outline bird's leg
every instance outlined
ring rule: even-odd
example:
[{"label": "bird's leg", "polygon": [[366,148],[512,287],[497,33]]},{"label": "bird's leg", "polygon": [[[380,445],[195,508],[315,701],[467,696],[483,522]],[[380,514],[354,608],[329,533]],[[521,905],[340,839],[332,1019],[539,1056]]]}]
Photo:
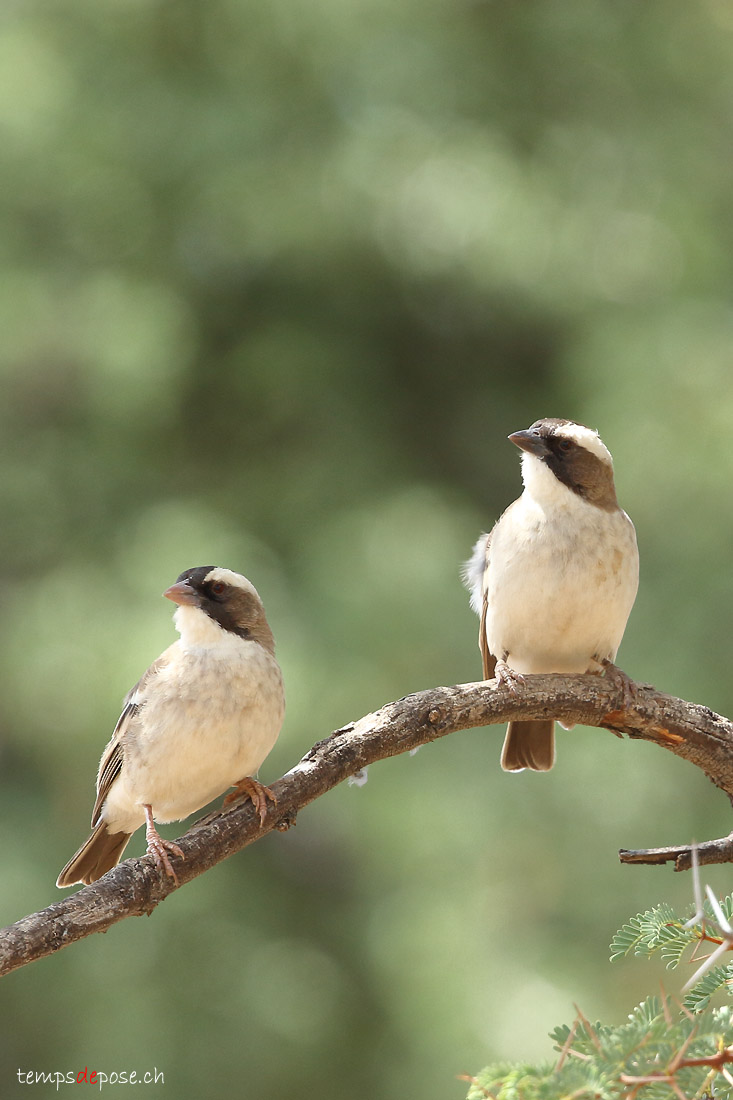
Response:
[{"label": "bird's leg", "polygon": [[602,668],[605,675],[614,686],[622,692],[624,710],[628,710],[635,702],[638,694],[636,685],[624,671],[607,658],[594,655],[593,660]]},{"label": "bird's leg", "polygon": [[523,675],[517,672],[508,665],[507,661],[508,653],[505,652],[502,657],[496,660],[494,674],[498,685],[503,685],[507,687],[512,694],[519,694],[519,689],[525,684],[525,679]]},{"label": "bird's leg", "polygon": [[174,881],[178,886],[178,879],[168,856],[168,852],[185,859],[182,849],[175,843],[164,839],[159,835],[155,826],[151,805],[145,804],[143,807],[146,819],[146,831],[147,853],[152,855],[159,869],[165,871]]},{"label": "bird's leg", "polygon": [[264,825],[267,809],[267,799],[271,801],[273,805],[277,805],[277,799],[271,790],[252,777],[245,777],[235,783],[235,789],[224,797],[223,805],[227,805],[242,797],[246,797],[251,800],[258,814],[261,826]]}]

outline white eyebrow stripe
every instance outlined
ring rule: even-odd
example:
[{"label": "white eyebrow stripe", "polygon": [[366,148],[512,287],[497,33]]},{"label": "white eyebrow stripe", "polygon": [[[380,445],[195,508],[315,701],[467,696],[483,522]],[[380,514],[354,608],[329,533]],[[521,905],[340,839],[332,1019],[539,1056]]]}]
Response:
[{"label": "white eyebrow stripe", "polygon": [[612,456],[595,430],[573,423],[555,428],[555,436],[569,438],[593,454],[602,461],[611,466],[613,465]]},{"label": "white eyebrow stripe", "polygon": [[233,571],[222,567],[215,567],[205,576],[205,581],[210,582],[221,582],[238,589],[252,593],[259,599],[259,596],[254,586],[248,579]]}]

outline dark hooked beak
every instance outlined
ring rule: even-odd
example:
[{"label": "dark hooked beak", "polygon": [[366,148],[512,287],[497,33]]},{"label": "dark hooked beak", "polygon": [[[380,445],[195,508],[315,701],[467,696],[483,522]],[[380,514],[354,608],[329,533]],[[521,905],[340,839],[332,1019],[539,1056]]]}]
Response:
[{"label": "dark hooked beak", "polygon": [[179,605],[196,605],[198,601],[197,593],[187,581],[179,581],[174,584],[164,591],[163,596],[171,600]]},{"label": "dark hooked beak", "polygon": [[507,438],[520,449],[538,457],[543,457],[549,453],[549,449],[544,438],[540,435],[538,431],[531,429],[526,429],[510,434]]}]

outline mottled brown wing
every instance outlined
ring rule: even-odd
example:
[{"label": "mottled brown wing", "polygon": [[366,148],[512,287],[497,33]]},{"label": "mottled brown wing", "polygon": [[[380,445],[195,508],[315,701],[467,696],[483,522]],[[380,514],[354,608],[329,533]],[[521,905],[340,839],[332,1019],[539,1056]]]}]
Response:
[{"label": "mottled brown wing", "polygon": [[489,559],[489,549],[491,541],[491,532],[486,540],[484,569],[482,583],[482,599],[479,634],[479,647],[482,658],[484,680],[493,678],[496,664],[496,657],[490,652],[486,633],[486,622],[488,607],[488,581]]},{"label": "mottled brown wing", "polygon": [[150,682],[155,676],[169,661],[171,652],[178,643],[174,643],[153,663],[126,696],[123,702],[123,709],[100,762],[97,780],[97,792],[92,814],[91,824],[94,828],[98,823],[101,809],[113,783],[120,773],[124,762],[124,737],[131,723],[136,717],[144,703],[144,694]]},{"label": "mottled brown wing", "polygon": [[130,708],[126,707],[121,716],[116,728],[115,733],[105,749],[100,763],[97,781],[97,793],[91,820],[92,827],[96,827],[99,822],[99,817],[102,806],[114,781],[121,772],[123,761],[123,749],[117,734]]}]

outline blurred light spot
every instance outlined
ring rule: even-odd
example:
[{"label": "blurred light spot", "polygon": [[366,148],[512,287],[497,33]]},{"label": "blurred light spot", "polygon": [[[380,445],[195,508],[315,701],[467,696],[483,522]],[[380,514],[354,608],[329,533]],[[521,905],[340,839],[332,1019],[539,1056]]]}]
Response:
[{"label": "blurred light spot", "polygon": [[499,1012],[497,1009],[497,993],[493,985],[476,994],[474,1010],[477,1032],[490,1050],[501,1052],[501,1058],[526,1060],[553,1056],[552,1045],[548,1035],[552,1028],[572,1014],[572,996],[534,974],[526,974],[526,980],[522,981],[523,974],[515,971],[496,982],[502,990]]},{"label": "blurred light spot", "polygon": [[11,27],[5,25],[0,36],[0,133],[6,141],[10,137],[16,143],[25,145],[46,139],[57,123],[73,93],[73,86],[68,68],[64,60],[48,41],[32,29],[27,32],[16,25]]},{"label": "blurred light spot", "polygon": [[706,5],[711,21],[727,31],[733,31],[733,7],[731,7],[730,0],[706,0]]},{"label": "blurred light spot", "polygon": [[148,420],[166,419],[176,411],[175,401],[171,407],[172,384],[188,365],[195,347],[195,333],[185,304],[172,290],[160,284],[130,280],[115,272],[109,270],[82,284],[67,302],[69,328],[73,330],[79,351],[88,364],[91,400],[106,419],[127,421],[131,414]]}]

